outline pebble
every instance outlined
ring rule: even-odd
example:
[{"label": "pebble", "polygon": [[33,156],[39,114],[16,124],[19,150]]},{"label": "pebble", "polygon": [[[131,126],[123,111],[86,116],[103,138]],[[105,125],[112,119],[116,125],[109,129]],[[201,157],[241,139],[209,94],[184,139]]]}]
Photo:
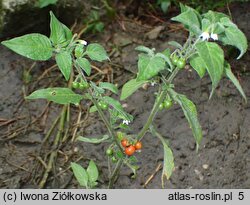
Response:
[{"label": "pebble", "polygon": [[209,167],[209,165],[208,164],[204,164],[202,165],[203,169],[207,170]]}]

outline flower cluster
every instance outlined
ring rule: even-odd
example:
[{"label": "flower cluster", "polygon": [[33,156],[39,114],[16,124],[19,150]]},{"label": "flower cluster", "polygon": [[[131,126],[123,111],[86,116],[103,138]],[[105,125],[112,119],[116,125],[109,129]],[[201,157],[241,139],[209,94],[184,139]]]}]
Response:
[{"label": "flower cluster", "polygon": [[205,41],[209,39],[210,38],[214,40],[218,40],[218,35],[213,33],[209,34],[208,32],[203,32],[200,36],[200,39],[201,37],[202,41]]}]

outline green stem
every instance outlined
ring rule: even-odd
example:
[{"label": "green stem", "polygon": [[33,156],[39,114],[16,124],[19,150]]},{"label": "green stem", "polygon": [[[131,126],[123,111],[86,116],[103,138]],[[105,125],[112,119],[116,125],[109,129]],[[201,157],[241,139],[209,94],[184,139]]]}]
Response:
[{"label": "green stem", "polygon": [[[92,101],[96,107],[98,112],[100,116],[100,117],[104,123],[108,130],[108,131],[116,144],[120,150],[121,151],[123,152],[123,150],[117,137],[116,136],[116,135],[113,130],[111,125],[110,124],[108,120],[105,116],[102,110],[95,99],[92,97]],[[90,88],[89,90],[89,94],[92,96],[93,96]]]},{"label": "green stem", "polygon": [[137,137],[137,140],[140,141],[144,136],[148,130],[154,119],[159,109],[160,104],[162,103],[166,95],[166,91],[161,91],[160,95],[159,96],[158,101],[157,99],[150,114],[146,123],[143,127],[141,131],[139,133]]},{"label": "green stem", "polygon": [[[150,114],[148,118],[146,123],[145,124],[142,129],[137,136],[137,140],[140,141],[144,136],[148,130],[154,119],[156,115],[159,110],[159,107],[160,105],[163,101],[167,93],[167,90],[164,90],[160,92],[159,99],[157,100],[156,101]],[[167,80],[166,82],[167,84],[171,84],[171,83],[176,76],[179,71],[180,70],[176,68],[171,74]]]},{"label": "green stem", "polygon": [[111,189],[113,188],[113,185],[120,171],[123,161],[123,159],[119,159],[119,161],[118,161],[116,166],[110,178],[109,183],[109,184],[108,188]]}]

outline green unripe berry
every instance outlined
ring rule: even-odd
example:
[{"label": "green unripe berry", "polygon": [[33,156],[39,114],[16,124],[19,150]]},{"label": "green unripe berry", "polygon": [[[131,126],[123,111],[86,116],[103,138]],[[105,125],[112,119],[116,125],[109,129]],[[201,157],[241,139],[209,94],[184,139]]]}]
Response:
[{"label": "green unripe berry", "polygon": [[167,99],[169,100],[166,100],[163,102],[165,110],[166,109],[170,109],[168,108],[172,107],[173,103],[171,99]]},{"label": "green unripe berry", "polygon": [[111,159],[112,162],[115,163],[118,161],[114,155]]},{"label": "green unripe berry", "polygon": [[164,103],[162,103],[159,105],[159,109],[162,110],[163,110],[164,106]]},{"label": "green unripe berry", "polygon": [[184,68],[186,64],[186,60],[184,58],[180,58],[177,62],[177,66],[176,64],[177,68],[182,69]]},{"label": "green unripe berry", "polygon": [[79,83],[79,89],[83,90],[89,87],[88,83],[86,82],[81,82],[83,83]]},{"label": "green unripe berry", "polygon": [[79,82],[75,81],[73,82],[72,83],[72,87],[75,89],[79,88]]},{"label": "green unripe berry", "polygon": [[112,156],[113,154],[113,150],[109,148],[106,150],[106,155],[108,156]]}]

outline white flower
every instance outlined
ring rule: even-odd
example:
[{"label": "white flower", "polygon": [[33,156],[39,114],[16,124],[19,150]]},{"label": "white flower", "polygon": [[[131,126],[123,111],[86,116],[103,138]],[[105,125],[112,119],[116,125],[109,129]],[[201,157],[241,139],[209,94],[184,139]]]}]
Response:
[{"label": "white flower", "polygon": [[208,40],[210,36],[208,32],[203,32],[200,36],[200,37],[202,40],[203,41]]},{"label": "white flower", "polygon": [[88,44],[85,40],[79,40],[79,43],[85,46]]},{"label": "white flower", "polygon": [[153,81],[152,83],[151,81],[151,86],[155,86],[157,83]]},{"label": "white flower", "polygon": [[217,34],[213,34],[213,33],[209,36],[214,40],[218,40],[218,35]]},{"label": "white flower", "polygon": [[123,122],[122,123],[127,125],[131,122],[128,120],[123,120]]}]

